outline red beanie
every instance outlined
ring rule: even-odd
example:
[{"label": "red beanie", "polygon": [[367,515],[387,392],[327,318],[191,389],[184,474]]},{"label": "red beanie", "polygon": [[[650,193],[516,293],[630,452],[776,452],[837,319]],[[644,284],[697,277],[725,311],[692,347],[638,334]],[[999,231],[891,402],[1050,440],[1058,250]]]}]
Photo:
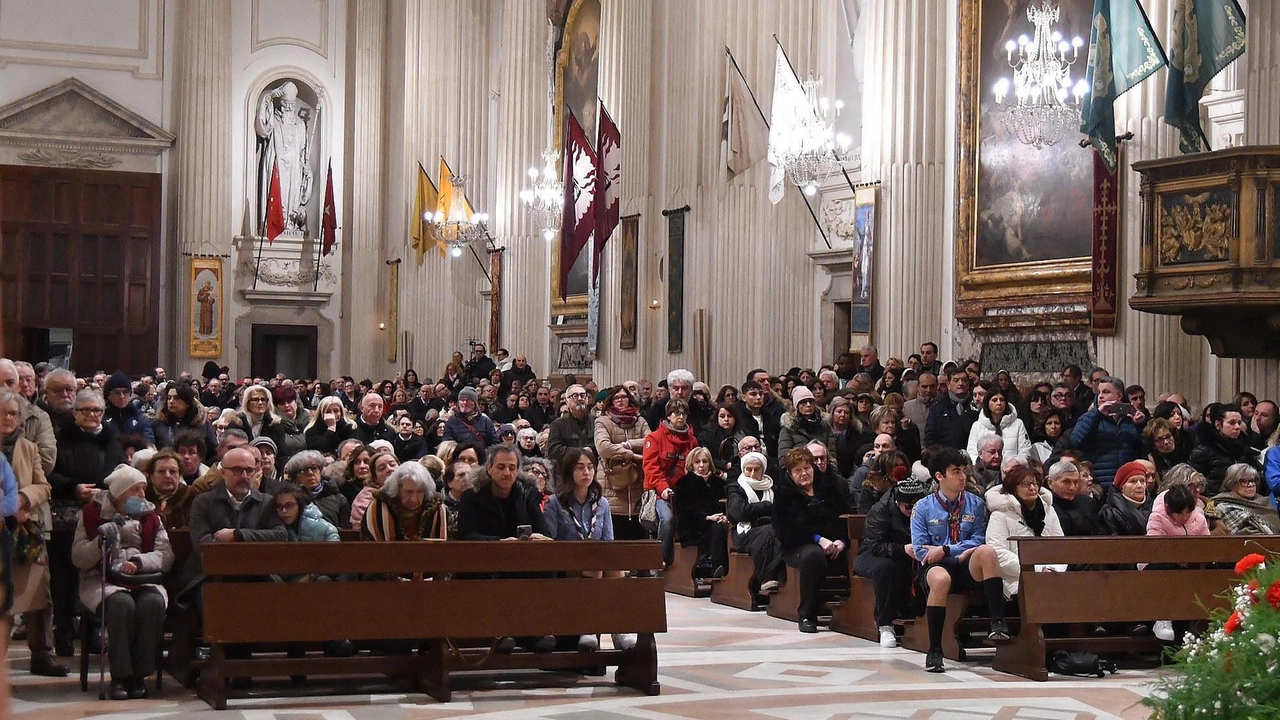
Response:
[{"label": "red beanie", "polygon": [[1147,470],[1145,465],[1140,461],[1131,461],[1121,466],[1117,471],[1114,477],[1113,484],[1116,489],[1121,489],[1125,482],[1131,477],[1138,475],[1145,476]]}]

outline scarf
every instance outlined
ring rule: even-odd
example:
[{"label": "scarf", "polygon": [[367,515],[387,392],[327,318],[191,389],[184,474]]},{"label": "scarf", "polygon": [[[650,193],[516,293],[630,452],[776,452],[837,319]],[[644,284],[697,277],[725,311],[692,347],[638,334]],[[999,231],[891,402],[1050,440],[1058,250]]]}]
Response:
[{"label": "scarf", "polygon": [[964,496],[963,491],[956,501],[949,501],[940,491],[936,493],[937,499],[943,509],[947,512],[949,520],[949,544],[957,544],[960,540],[960,530],[962,513],[964,505]]},{"label": "scarf", "polygon": [[689,435],[691,431],[691,425],[686,425],[685,430],[677,430],[670,425],[668,421],[664,420],[661,423],[662,427],[666,428],[669,432],[682,437]]},{"label": "scarf", "polygon": [[1046,521],[1046,508],[1041,498],[1037,495],[1030,508],[1019,497],[1019,502],[1022,506],[1022,512],[1024,520],[1028,526],[1037,537],[1041,536],[1044,530]]},{"label": "scarf", "polygon": [[16,442],[22,436],[21,425],[15,431],[8,436],[0,440],[0,449],[7,458],[12,459],[14,453],[16,448]]},{"label": "scarf", "polygon": [[[756,480],[744,474],[738,477],[738,485],[743,489],[750,504],[773,501],[773,479],[766,475],[760,480]],[[737,533],[744,534],[752,528],[752,522],[739,522],[736,527]]]},{"label": "scarf", "polygon": [[965,407],[970,405],[970,396],[960,397],[956,395],[952,392],[948,391],[947,395],[949,400],[957,409],[957,411],[963,414]]},{"label": "scarf", "polygon": [[635,424],[639,415],[639,409],[630,405],[622,411],[616,411],[611,408],[607,413],[610,420],[623,429],[631,429]]}]

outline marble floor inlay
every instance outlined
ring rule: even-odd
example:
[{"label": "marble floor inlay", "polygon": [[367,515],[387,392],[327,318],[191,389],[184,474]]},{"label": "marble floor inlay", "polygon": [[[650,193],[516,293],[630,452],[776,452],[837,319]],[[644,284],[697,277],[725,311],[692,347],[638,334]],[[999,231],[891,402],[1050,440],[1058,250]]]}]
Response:
[{"label": "marble floor inlay", "polygon": [[184,718],[231,720],[439,720],[456,717],[522,720],[774,720],[1136,720],[1150,715],[1140,703],[1158,671],[1125,670],[1104,679],[1054,677],[1040,684],[991,670],[989,654],[967,663],[948,663],[948,673],[936,675],[923,672],[923,655],[902,649],[884,650],[873,643],[830,632],[801,635],[793,623],[711,604],[708,600],[667,595],[669,632],[659,637],[660,696],[650,697],[614,685],[611,678],[540,672],[495,676],[475,675],[459,679],[450,704],[372,681],[318,681],[297,688],[284,681],[256,684],[247,697],[232,697],[225,712],[217,713],[167,676],[163,692],[147,701],[97,701],[97,668],[95,656],[90,693],[80,693],[76,674],[64,679],[32,677],[26,670],[28,655],[24,646],[11,649],[8,658],[14,693],[13,717],[32,720],[165,720]]}]

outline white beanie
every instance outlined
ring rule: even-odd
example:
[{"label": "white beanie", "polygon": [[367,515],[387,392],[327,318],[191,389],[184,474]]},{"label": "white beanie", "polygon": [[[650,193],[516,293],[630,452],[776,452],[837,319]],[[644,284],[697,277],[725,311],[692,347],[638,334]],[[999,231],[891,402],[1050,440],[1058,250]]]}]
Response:
[{"label": "white beanie", "polygon": [[147,480],[144,474],[140,471],[127,464],[120,464],[106,477],[105,481],[112,498],[118,498],[135,486],[140,484],[145,485]]}]

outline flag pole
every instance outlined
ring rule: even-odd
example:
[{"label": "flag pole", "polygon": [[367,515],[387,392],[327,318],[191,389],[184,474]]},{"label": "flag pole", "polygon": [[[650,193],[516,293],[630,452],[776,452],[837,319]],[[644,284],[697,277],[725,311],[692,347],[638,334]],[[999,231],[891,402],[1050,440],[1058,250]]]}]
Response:
[{"label": "flag pole", "polygon": [[[800,82],[798,75],[786,52],[785,48],[780,41],[776,33],[772,36],[783,55],[797,82]],[[855,186],[844,167],[842,159],[836,151],[832,147],[831,152],[840,165],[841,172],[852,191],[856,192]]]},{"label": "flag pole", "polygon": [[[767,129],[770,127],[768,118],[763,111],[747,80],[741,70],[730,48],[726,45],[725,50],[735,70],[739,75]],[[832,246],[808,198],[800,188],[796,187],[817,227],[826,245],[831,250]]]}]

